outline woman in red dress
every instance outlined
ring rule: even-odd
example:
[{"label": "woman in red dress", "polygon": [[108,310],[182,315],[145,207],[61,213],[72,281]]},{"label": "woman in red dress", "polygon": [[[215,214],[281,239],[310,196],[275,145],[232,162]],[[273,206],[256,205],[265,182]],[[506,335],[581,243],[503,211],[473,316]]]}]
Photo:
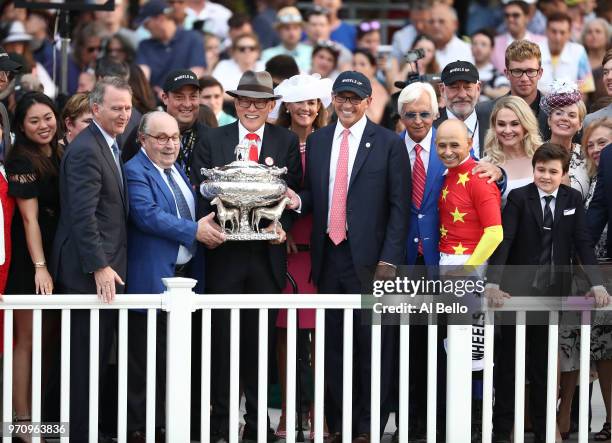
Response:
[{"label": "woman in red dress", "polygon": [[[303,173],[305,170],[306,138],[314,131],[328,124],[327,108],[331,102],[332,81],[328,79],[321,79],[319,74],[300,74],[285,80],[275,89],[275,93],[283,96],[276,124],[287,128],[297,134],[299,138]],[[297,287],[297,293],[310,294],[317,292],[310,278],[311,267],[310,248],[310,239],[313,219],[308,215],[297,220],[287,235],[288,271],[295,284],[296,288],[289,282],[283,292],[292,294]],[[282,413],[276,433],[279,437],[286,437],[285,412],[286,362],[287,356],[286,342],[287,310],[280,310],[277,319],[278,334],[277,339],[277,353],[282,402]],[[310,357],[314,368],[315,309],[299,309],[298,314],[298,328],[310,331],[311,340]],[[312,406],[309,420],[313,421]],[[324,431],[328,431],[326,425]]]}]

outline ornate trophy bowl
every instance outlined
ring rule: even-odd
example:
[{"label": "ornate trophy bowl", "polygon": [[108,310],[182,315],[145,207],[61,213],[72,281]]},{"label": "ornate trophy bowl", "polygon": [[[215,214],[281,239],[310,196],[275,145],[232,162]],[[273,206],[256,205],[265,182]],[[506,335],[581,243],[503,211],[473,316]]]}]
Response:
[{"label": "ornate trophy bowl", "polygon": [[[279,219],[289,199],[283,197],[287,189],[286,183],[280,177],[287,172],[287,168],[279,168],[275,166],[265,166],[249,160],[242,160],[248,158],[249,147],[238,145],[235,152],[237,160],[227,165],[210,169],[201,168],[201,174],[207,178],[200,186],[200,192],[206,198],[211,200],[211,204],[216,205],[219,223],[225,231],[227,240],[273,240],[278,238],[276,227]],[[275,229],[271,232],[260,232],[259,225],[260,219],[269,219],[274,225]],[[274,206],[269,206],[279,202]]]}]

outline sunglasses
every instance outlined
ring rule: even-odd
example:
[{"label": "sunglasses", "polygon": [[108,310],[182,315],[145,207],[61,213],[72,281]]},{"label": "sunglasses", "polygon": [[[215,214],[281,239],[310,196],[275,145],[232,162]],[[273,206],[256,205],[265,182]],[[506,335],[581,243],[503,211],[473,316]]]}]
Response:
[{"label": "sunglasses", "polygon": [[379,30],[381,26],[379,22],[377,21],[373,21],[369,22],[363,22],[359,25],[359,29],[364,32],[367,32]]},{"label": "sunglasses", "polygon": [[420,113],[414,112],[406,112],[403,117],[409,120],[416,120],[417,116],[422,120],[427,120],[433,117],[431,112],[418,112]]},{"label": "sunglasses", "polygon": [[249,52],[254,52],[258,50],[258,47],[256,46],[237,46],[236,49],[237,51],[242,53]]},{"label": "sunglasses", "polygon": [[92,47],[87,47],[86,50],[89,53],[99,52],[103,49],[102,48],[101,46],[96,46]]},{"label": "sunglasses", "polygon": [[317,47],[326,48],[338,53],[340,52],[340,49],[337,43],[333,41],[329,40],[319,40],[321,41],[317,41],[316,45]]}]

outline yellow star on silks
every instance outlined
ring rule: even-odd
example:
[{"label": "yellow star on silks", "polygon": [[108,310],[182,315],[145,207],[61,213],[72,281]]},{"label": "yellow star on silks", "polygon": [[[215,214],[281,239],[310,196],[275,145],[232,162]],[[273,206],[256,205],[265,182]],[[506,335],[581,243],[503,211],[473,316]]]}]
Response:
[{"label": "yellow star on silks", "polygon": [[462,184],[465,188],[465,183],[470,180],[469,176],[469,172],[465,172],[464,174],[458,174],[458,179],[457,184]]},{"label": "yellow star on silks", "polygon": [[468,248],[462,246],[462,244],[461,242],[456,246],[451,247],[454,249],[455,253],[455,255],[462,255]]},{"label": "yellow star on silks", "polygon": [[445,237],[447,235],[448,231],[443,225],[441,225],[440,230],[441,237]]},{"label": "yellow star on silks", "polygon": [[449,193],[448,186],[447,186],[443,189],[442,190],[442,198],[445,202],[446,201],[446,197]]},{"label": "yellow star on silks", "polygon": [[456,207],[454,212],[450,212],[450,213],[453,217],[453,222],[461,221],[461,222],[465,223],[463,219],[463,217],[468,213],[463,213],[459,212],[457,207]]}]

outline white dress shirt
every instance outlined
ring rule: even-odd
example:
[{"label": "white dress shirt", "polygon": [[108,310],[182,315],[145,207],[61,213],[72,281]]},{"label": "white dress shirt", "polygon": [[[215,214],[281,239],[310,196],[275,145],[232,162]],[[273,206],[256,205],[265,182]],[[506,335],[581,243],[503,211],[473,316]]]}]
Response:
[{"label": "white dress shirt", "polygon": [[[245,146],[250,146],[252,142],[246,138],[247,134],[252,133],[245,128],[238,119],[238,128],[239,132],[238,137],[239,143],[247,144]],[[257,131],[253,132],[259,136],[259,141],[257,142],[258,156],[259,157],[261,153],[261,150],[263,139],[265,124],[264,124]]]},{"label": "white dress shirt", "polygon": [[115,138],[114,138],[109,134],[94,120],[93,121],[93,122],[100,131],[102,133],[103,137],[105,140],[114,159],[114,154],[112,148],[113,144],[117,143]]},{"label": "white dress shirt", "polygon": [[[429,131],[422,141],[418,143],[422,148],[420,156],[424,166],[425,171],[427,174],[433,130],[432,131],[431,127]],[[416,159],[416,153],[415,146],[417,143],[412,140],[406,131],[405,140],[405,144],[407,148],[411,165],[411,169],[414,170],[414,166]]]},{"label": "white dress shirt", "polygon": [[538,188],[538,193],[540,198],[540,202],[543,216],[544,216],[544,210],[546,202],[545,201],[544,197],[548,196],[549,195],[553,196],[553,198],[549,204],[552,213],[553,219],[554,221],[554,218],[558,188],[552,193],[548,194]]},{"label": "white dress shirt", "polygon": [[[192,217],[192,221],[195,220],[195,201],[191,190],[174,165],[171,168],[173,180],[178,184],[188,205]],[[191,260],[192,255],[188,248],[181,244],[179,248],[176,261],[176,265],[180,265],[185,264]],[[176,215],[180,219],[180,215],[176,201],[176,197],[170,185],[164,169],[159,166],[152,161],[151,162],[158,171],[166,184],[175,201]],[[143,148],[141,148],[144,154],[150,159]]]},{"label": "white dress shirt", "polygon": [[[330,214],[338,160],[340,152],[340,146],[344,128],[338,119],[333,137],[332,148],[330,158],[330,171],[329,178],[328,201],[328,212],[327,221],[329,227]],[[350,184],[352,170],[360,142],[367,122],[367,118],[364,113],[361,119],[349,128],[350,132],[348,139],[349,149],[348,162],[347,179]]]},{"label": "white dress shirt", "polygon": [[[475,110],[473,110],[471,114],[466,118],[468,119],[463,120],[468,129],[468,131],[472,138],[472,147],[474,156],[478,159],[480,158],[480,149],[479,130],[478,126],[479,124]],[[460,119],[452,113],[448,107],[446,108],[448,119]]]},{"label": "white dress shirt", "polygon": [[474,62],[473,56],[471,50],[471,46],[467,43],[460,39],[455,35],[445,47],[440,49],[437,49],[435,53],[437,62],[441,71],[447,64],[458,60],[467,61],[473,64]]}]

